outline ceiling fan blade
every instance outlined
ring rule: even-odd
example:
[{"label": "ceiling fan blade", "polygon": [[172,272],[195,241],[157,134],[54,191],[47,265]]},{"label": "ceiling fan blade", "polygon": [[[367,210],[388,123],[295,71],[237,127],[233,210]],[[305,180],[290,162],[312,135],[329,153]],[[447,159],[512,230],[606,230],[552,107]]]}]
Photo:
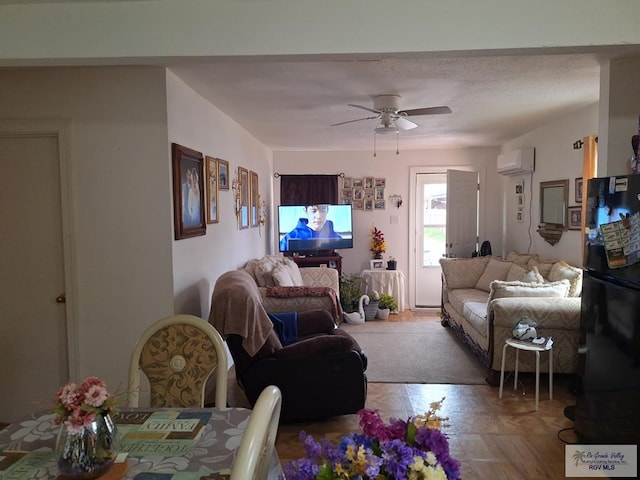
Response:
[{"label": "ceiling fan blade", "polygon": [[436,106],[438,107],[419,108],[417,109],[405,110],[398,112],[400,115],[413,116],[423,115],[442,114],[448,114],[453,112],[448,106]]},{"label": "ceiling fan blade", "polygon": [[373,116],[371,117],[361,118],[359,119],[341,122],[333,124],[330,125],[333,126],[337,126],[346,124],[351,123],[357,122],[365,120],[377,119],[379,117],[377,116]]},{"label": "ceiling fan blade", "polygon": [[348,104],[348,106],[349,106],[361,109],[374,113],[378,114],[382,113],[381,111],[367,107],[361,105],[353,104]]},{"label": "ceiling fan blade", "polygon": [[407,119],[402,116],[399,116],[399,117],[395,119],[395,122],[398,127],[403,130],[410,130],[415,128],[419,125]]}]

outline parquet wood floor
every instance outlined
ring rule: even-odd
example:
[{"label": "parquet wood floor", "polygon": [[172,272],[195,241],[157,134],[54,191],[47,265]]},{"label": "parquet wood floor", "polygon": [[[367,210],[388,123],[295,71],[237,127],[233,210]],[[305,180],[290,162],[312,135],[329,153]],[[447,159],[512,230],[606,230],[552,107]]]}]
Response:
[{"label": "parquet wood floor", "polygon": [[[565,442],[574,443],[578,440],[571,429],[572,422],[563,415],[564,407],[575,404],[575,398],[569,390],[570,379],[559,375],[554,377],[554,399],[549,401],[546,374],[541,373],[539,410],[535,411],[535,376],[521,375],[522,384],[517,391],[513,391],[513,379],[505,380],[505,392],[502,400],[498,399],[498,388],[487,385],[455,385],[395,384],[369,383],[366,408],[379,409],[384,420],[392,416],[402,418],[421,413],[428,409],[430,403],[446,397],[441,413],[449,418],[449,427],[445,430],[449,436],[451,453],[462,463],[462,478],[466,480],[522,479],[565,479]],[[297,435],[303,429],[317,438],[325,436],[335,441],[349,431],[359,431],[356,415],[347,415],[320,422],[280,426],[276,446],[282,462],[305,456]],[[392,315],[389,321],[440,321],[436,316],[417,316],[408,311],[400,315]]]}]

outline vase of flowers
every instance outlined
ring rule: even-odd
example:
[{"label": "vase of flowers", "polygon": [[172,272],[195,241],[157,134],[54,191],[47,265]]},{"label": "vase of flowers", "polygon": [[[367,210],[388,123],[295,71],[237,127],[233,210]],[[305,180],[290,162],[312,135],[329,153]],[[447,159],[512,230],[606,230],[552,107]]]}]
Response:
[{"label": "vase of flowers", "polygon": [[373,252],[373,259],[382,259],[382,255],[386,250],[387,245],[384,238],[384,234],[378,229],[374,225],[371,231],[371,246],[370,250]]},{"label": "vase of flowers", "polygon": [[283,468],[286,480],[328,480],[350,478],[360,478],[364,480],[421,480],[440,479],[453,480],[460,479],[460,463],[450,455],[447,436],[440,430],[446,418],[438,417],[437,412],[445,398],[431,404],[430,410],[423,415],[411,417],[406,420],[392,419],[388,425],[383,422],[378,411],[362,410],[358,413],[362,433],[352,433],[342,437],[338,444],[334,445],[326,438],[317,443],[314,438],[302,431],[300,435],[307,457],[286,463]]},{"label": "vase of flowers", "polygon": [[61,387],[56,396],[56,423],[61,425],[55,448],[56,459],[60,473],[69,478],[86,480],[95,478],[106,472],[112,465],[117,454],[117,430],[111,415],[115,413],[117,399],[108,393],[105,382],[96,377],[88,377],[80,385],[70,382]]}]

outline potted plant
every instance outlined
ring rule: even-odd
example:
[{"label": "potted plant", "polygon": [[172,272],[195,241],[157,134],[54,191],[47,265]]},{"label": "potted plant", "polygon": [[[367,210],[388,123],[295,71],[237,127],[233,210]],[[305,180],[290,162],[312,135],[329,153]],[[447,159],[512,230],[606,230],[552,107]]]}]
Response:
[{"label": "potted plant", "polygon": [[340,286],[339,284],[340,292],[339,291],[340,301],[343,311],[346,313],[354,312],[358,310],[358,304],[361,294],[360,289],[361,277],[355,274],[343,274],[340,278]]},{"label": "potted plant", "polygon": [[388,294],[380,294],[380,298],[378,306],[377,318],[382,319],[387,319],[391,311],[392,311],[397,309],[397,303],[394,297]]},{"label": "potted plant", "polygon": [[373,253],[373,259],[381,259],[383,253],[385,253],[387,245],[384,238],[384,234],[380,230],[373,226],[371,232],[371,247],[370,249]]},{"label": "potted plant", "polygon": [[387,270],[396,270],[397,268],[397,261],[392,255],[387,262]]}]

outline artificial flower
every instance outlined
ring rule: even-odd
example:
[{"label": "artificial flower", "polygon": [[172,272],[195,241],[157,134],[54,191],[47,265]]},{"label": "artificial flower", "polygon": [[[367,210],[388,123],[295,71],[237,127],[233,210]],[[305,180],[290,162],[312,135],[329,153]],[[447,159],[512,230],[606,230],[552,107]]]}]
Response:
[{"label": "artificial flower", "polygon": [[54,423],[65,425],[69,433],[79,433],[88,425],[95,420],[96,415],[103,415],[115,413],[118,399],[108,392],[105,382],[95,376],[87,377],[79,386],[71,381],[61,387],[56,394],[56,404],[54,411],[57,416]]},{"label": "artificial flower", "polygon": [[387,245],[384,239],[384,234],[374,226],[371,231],[371,246],[370,250],[377,254],[385,253]]},{"label": "artificial flower", "polygon": [[342,437],[339,443],[335,445],[325,438],[317,441],[303,430],[300,435],[307,457],[286,463],[284,467],[285,479],[290,480],[327,480],[357,478],[365,480],[453,480],[460,479],[460,463],[450,455],[447,437],[440,429],[446,419],[438,416],[437,412],[445,398],[440,401],[432,403],[429,411],[424,414],[402,420],[391,418],[388,424],[384,423],[378,411],[362,410],[358,413],[362,433],[351,433]]}]

